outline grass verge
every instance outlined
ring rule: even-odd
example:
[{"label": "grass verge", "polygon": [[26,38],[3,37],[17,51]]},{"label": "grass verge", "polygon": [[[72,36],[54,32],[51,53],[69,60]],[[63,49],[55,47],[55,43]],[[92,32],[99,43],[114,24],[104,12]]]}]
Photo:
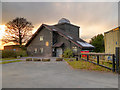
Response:
[{"label": "grass verge", "polygon": [[9,60],[13,60],[18,58],[1,58],[0,61]]},{"label": "grass verge", "polygon": [[[112,61],[99,60],[99,64],[106,66],[110,68],[112,68]],[[96,63],[97,63],[97,60],[95,59],[90,59],[88,60]],[[84,58],[82,59],[86,59],[86,60],[88,59]]]},{"label": "grass verge", "polygon": [[75,61],[77,60],[73,59],[71,60],[73,61],[69,61],[72,59],[64,59],[66,62],[67,60],[67,63],[71,66],[73,67],[71,68],[78,69],[89,70],[94,71],[98,71],[111,72],[111,70],[105,68],[94,64],[83,60]]},{"label": "grass verge", "polygon": [[0,64],[5,64],[17,62],[21,62],[23,60],[17,60],[13,61],[8,61],[0,62]]}]

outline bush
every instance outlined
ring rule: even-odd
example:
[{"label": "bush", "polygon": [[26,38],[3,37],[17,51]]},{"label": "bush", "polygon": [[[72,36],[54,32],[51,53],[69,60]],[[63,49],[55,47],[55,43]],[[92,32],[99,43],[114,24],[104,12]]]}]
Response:
[{"label": "bush", "polygon": [[10,58],[14,57],[15,58],[16,56],[16,52],[12,50],[3,50],[2,53],[2,58]]},{"label": "bush", "polygon": [[26,61],[32,61],[32,58],[26,58]]},{"label": "bush", "polygon": [[27,56],[27,54],[25,50],[14,51],[12,50],[3,50],[2,53],[2,58],[13,58],[11,57],[17,58],[18,56],[23,57]]},{"label": "bush", "polygon": [[63,56],[65,58],[69,58],[73,57],[73,51],[70,49],[68,48],[64,51]]},{"label": "bush", "polygon": [[56,58],[56,61],[63,61],[63,58]]},{"label": "bush", "polygon": [[27,52],[24,50],[20,50],[18,51],[14,51],[16,52],[16,56],[25,57],[27,56]]},{"label": "bush", "polygon": [[44,62],[50,61],[50,59],[42,59],[43,63]]},{"label": "bush", "polygon": [[41,59],[37,58],[33,58],[33,61],[41,61]]}]

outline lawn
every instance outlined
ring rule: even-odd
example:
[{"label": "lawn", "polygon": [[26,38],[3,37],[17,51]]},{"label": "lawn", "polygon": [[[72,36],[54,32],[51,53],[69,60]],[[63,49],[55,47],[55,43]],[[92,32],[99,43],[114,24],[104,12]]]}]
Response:
[{"label": "lawn", "polygon": [[[88,70],[95,71],[100,71],[111,72],[111,70],[105,68],[94,64],[83,60],[76,61],[75,59],[70,60],[72,59],[65,59],[63,60],[67,61],[67,63],[71,66],[73,67],[71,68],[78,69]],[[73,60],[73,61],[72,62],[72,60]]]},{"label": "lawn", "polygon": [[[108,61],[100,59],[99,62],[100,65],[102,65],[106,66],[110,68],[112,68],[112,61]],[[97,63],[97,59],[89,58],[89,62],[90,61]],[[85,59],[87,60],[87,58],[82,58]]]},{"label": "lawn", "polygon": [[6,61],[0,62],[0,64],[5,64],[9,63],[20,62],[24,60],[16,60],[14,61]]},{"label": "lawn", "polygon": [[0,61],[9,60],[13,60],[18,58],[1,58]]}]

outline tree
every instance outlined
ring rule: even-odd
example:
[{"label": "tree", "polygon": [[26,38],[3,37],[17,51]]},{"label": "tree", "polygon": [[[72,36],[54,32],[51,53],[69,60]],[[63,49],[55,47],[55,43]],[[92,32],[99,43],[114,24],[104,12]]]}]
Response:
[{"label": "tree", "polygon": [[105,51],[104,42],[104,38],[103,34],[98,34],[98,35],[91,38],[90,43],[91,44],[94,46],[95,46],[94,52],[104,52]]},{"label": "tree", "polygon": [[7,43],[12,42],[16,44],[21,46],[23,44],[27,42],[27,41],[30,37],[32,33],[33,28],[34,28],[31,22],[29,22],[24,18],[18,18],[18,17],[14,19],[13,20],[8,22],[6,25],[5,35],[4,35],[2,40],[4,44]]}]

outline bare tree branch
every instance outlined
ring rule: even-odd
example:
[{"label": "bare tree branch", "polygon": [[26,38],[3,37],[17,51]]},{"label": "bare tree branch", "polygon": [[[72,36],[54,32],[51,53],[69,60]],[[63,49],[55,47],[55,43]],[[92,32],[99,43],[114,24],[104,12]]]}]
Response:
[{"label": "bare tree branch", "polygon": [[13,20],[8,22],[6,25],[7,29],[5,31],[5,36],[4,34],[2,41],[4,42],[2,43],[7,43],[11,42],[21,45],[27,42],[30,37],[32,33],[32,31],[34,27],[31,22],[29,22],[24,18],[18,18],[18,17],[14,19]]}]

